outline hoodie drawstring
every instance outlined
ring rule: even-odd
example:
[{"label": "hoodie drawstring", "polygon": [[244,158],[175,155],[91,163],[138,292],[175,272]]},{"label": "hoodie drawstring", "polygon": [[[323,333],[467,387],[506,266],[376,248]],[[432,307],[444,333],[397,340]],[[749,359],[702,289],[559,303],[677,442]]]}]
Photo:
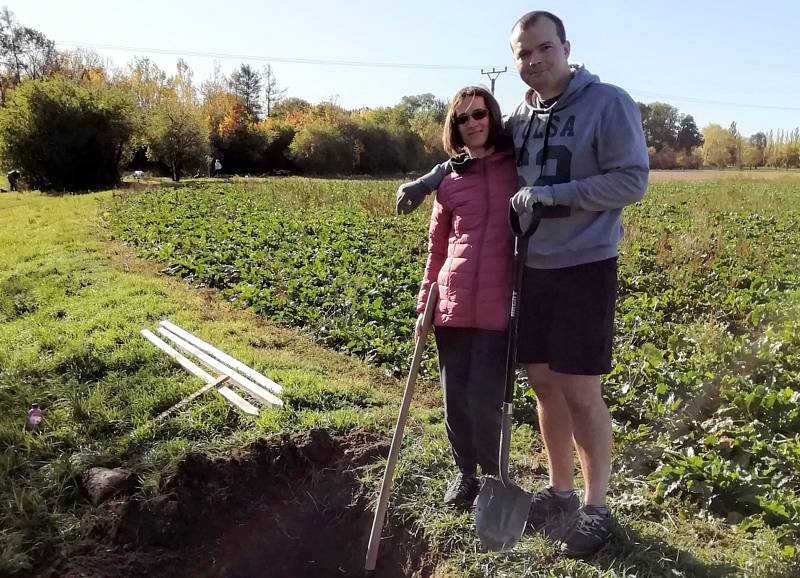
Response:
[{"label": "hoodie drawstring", "polygon": [[[548,112],[548,113],[545,125],[544,140],[542,152],[542,159],[540,165],[540,170],[539,179],[542,178],[544,169],[547,159],[549,135],[549,128],[551,124],[552,115],[552,111]],[[533,112],[526,128],[523,140],[517,158],[517,167],[521,167],[524,156],[527,150],[527,145],[533,125],[533,120],[537,117],[537,113]]]}]

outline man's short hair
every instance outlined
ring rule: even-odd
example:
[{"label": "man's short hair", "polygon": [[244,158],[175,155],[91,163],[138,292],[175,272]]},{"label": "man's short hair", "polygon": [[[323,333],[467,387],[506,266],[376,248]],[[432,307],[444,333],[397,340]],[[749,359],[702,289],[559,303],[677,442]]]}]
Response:
[{"label": "man's short hair", "polygon": [[546,11],[532,11],[520,17],[512,28],[512,33],[518,26],[523,32],[530,26],[536,23],[539,19],[544,18],[548,19],[553,22],[556,28],[558,37],[562,43],[566,42],[566,35],[564,26],[562,20],[558,17],[550,12]]}]

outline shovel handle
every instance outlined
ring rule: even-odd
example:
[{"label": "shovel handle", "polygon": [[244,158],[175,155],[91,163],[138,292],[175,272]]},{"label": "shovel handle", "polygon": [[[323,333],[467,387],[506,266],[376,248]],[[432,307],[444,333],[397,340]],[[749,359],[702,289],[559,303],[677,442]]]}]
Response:
[{"label": "shovel handle", "polygon": [[544,206],[540,203],[534,203],[532,213],[532,219],[526,228],[523,229],[519,216],[511,204],[509,204],[509,225],[513,235],[518,238],[527,239],[531,237],[538,227],[539,223],[544,211]]},{"label": "shovel handle", "polygon": [[519,312],[524,270],[529,238],[533,235],[540,223],[543,210],[541,202],[533,205],[532,218],[527,227],[523,229],[518,215],[513,206],[509,205],[509,224],[514,237],[514,253],[512,275],[512,294],[508,333],[506,364],[504,402],[502,408],[502,417],[499,448],[499,465],[501,481],[506,485],[510,483],[508,473],[509,449],[511,429],[513,414],[513,401],[516,376],[516,358]]},{"label": "shovel handle", "polygon": [[388,501],[393,481],[393,474],[399,455],[403,434],[409,411],[411,399],[413,395],[415,383],[425,347],[427,334],[432,324],[434,310],[438,302],[438,285],[434,283],[430,288],[423,315],[423,322],[420,335],[416,342],[414,353],[405,388],[392,440],[370,535],[365,563],[365,571],[371,571],[375,569],[383,524],[388,505]]}]

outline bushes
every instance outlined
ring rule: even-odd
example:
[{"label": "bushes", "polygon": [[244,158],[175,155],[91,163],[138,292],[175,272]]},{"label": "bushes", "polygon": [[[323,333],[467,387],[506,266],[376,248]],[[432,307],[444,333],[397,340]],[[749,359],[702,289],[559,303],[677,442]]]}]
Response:
[{"label": "bushes", "polygon": [[222,160],[224,172],[258,174],[284,169],[312,174],[390,174],[427,169],[444,158],[439,142],[442,116],[436,111],[445,105],[433,99],[405,98],[397,106],[368,110],[348,111],[329,101],[316,105],[291,100],[273,109],[273,116],[261,120],[249,114],[240,98],[221,87],[208,91],[201,106],[192,97],[191,84],[181,85],[178,77],[108,83],[103,77],[86,81],[57,76],[44,80],[32,80],[22,83],[9,98],[8,105],[0,110],[0,155],[7,167],[18,167],[33,188],[64,190],[96,189],[117,185],[123,156],[135,159],[129,168],[140,168],[155,160],[177,181],[181,175],[205,165],[205,156],[209,153]]},{"label": "bushes", "polygon": [[57,76],[44,80],[33,80],[23,83],[11,94],[6,107],[0,109],[0,154],[7,166],[19,168],[31,186],[45,190],[81,190],[108,187],[118,184],[120,163],[134,128],[135,104],[130,94],[104,83],[80,82]]}]

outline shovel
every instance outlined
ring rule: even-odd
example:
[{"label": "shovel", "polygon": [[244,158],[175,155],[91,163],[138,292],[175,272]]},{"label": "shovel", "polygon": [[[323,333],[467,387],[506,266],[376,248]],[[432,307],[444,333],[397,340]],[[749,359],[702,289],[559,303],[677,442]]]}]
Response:
[{"label": "shovel", "polygon": [[370,535],[365,562],[365,570],[369,572],[375,570],[383,524],[393,481],[394,470],[398,459],[404,430],[408,415],[417,376],[425,347],[427,334],[432,324],[434,311],[438,302],[439,291],[437,283],[433,283],[430,287],[423,315],[423,322],[420,334],[416,341],[415,348],[392,440]]},{"label": "shovel", "polygon": [[519,301],[522,290],[523,274],[529,239],[539,225],[542,205],[535,204],[532,220],[524,230],[517,214],[510,206],[509,221],[514,236],[513,287],[509,326],[509,334],[507,355],[505,396],[502,411],[499,457],[499,479],[494,476],[486,476],[478,497],[475,511],[477,532],[482,545],[490,551],[500,551],[513,548],[521,538],[525,528],[533,496],[510,481],[508,470],[509,450],[513,411],[513,402],[515,383],[516,349],[518,328]]}]

